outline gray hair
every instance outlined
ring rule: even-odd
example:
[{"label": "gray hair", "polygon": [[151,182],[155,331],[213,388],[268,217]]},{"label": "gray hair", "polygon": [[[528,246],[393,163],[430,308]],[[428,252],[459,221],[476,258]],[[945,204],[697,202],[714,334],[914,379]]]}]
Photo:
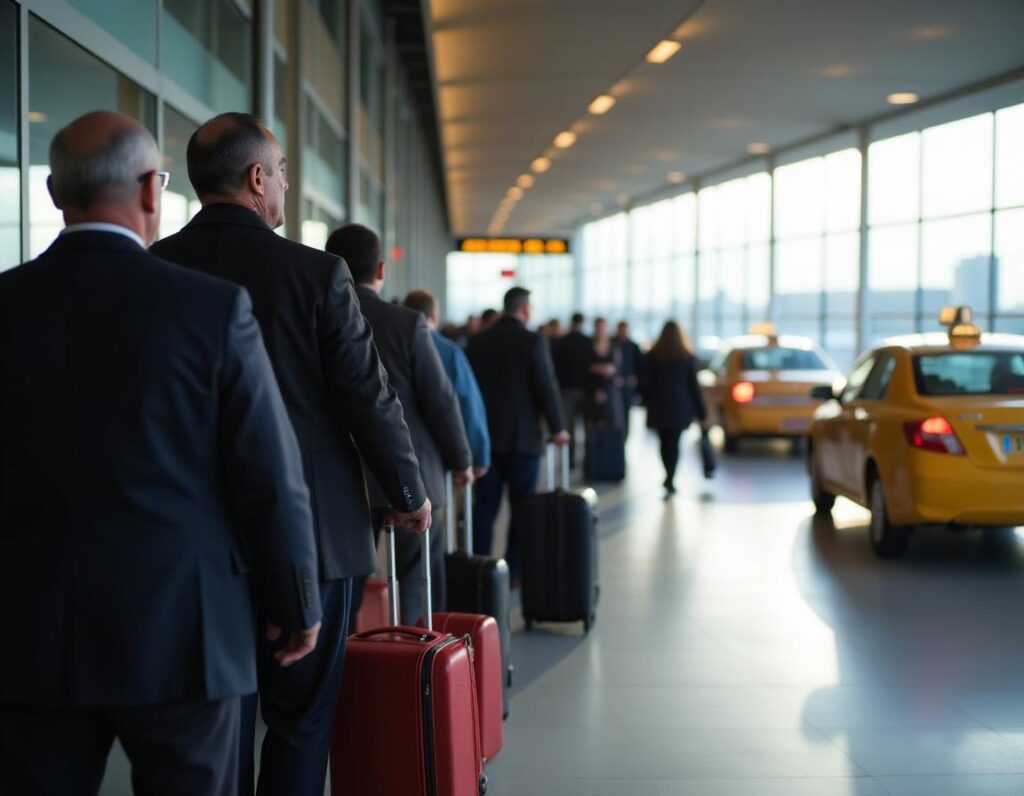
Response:
[{"label": "gray hair", "polygon": [[68,150],[63,129],[57,133],[50,146],[49,157],[54,195],[63,205],[84,209],[100,198],[110,201],[128,201],[137,191],[139,177],[159,164],[159,151],[151,134],[142,127],[128,127],[115,132],[104,147],[94,152],[84,155]]}]

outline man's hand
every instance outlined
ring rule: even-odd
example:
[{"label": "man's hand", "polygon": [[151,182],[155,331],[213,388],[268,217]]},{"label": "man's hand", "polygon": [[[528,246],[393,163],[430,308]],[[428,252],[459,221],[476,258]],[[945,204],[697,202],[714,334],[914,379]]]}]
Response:
[{"label": "man's hand", "polygon": [[[280,666],[287,667],[300,660],[308,654],[315,648],[322,623],[317,622],[313,627],[303,630],[293,631],[285,647],[273,654]],[[266,631],[266,638],[271,641],[279,640],[283,632],[282,628],[268,623]]]},{"label": "man's hand", "polygon": [[389,515],[386,521],[396,527],[414,533],[422,533],[430,527],[432,506],[427,498],[420,508],[412,512],[395,512]]},{"label": "man's hand", "polygon": [[452,477],[453,483],[457,486],[465,486],[472,483],[475,479],[474,471],[472,467],[467,467],[465,470],[452,472]]},{"label": "man's hand", "polygon": [[559,447],[569,444],[570,438],[568,431],[562,430],[553,435],[551,439],[552,443]]},{"label": "man's hand", "polygon": [[473,469],[475,480],[482,479],[489,472],[489,467],[477,467]]}]

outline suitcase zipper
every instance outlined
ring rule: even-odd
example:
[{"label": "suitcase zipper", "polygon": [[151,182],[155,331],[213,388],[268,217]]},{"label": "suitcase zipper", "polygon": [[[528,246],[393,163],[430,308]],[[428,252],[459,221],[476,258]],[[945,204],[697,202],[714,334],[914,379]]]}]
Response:
[{"label": "suitcase zipper", "polygon": [[431,701],[432,683],[432,672],[433,662],[437,654],[443,649],[462,640],[454,636],[443,641],[427,651],[423,664],[422,673],[422,683],[424,747],[424,757],[426,778],[426,796],[436,796],[436,762],[434,756],[434,737],[433,714]]}]

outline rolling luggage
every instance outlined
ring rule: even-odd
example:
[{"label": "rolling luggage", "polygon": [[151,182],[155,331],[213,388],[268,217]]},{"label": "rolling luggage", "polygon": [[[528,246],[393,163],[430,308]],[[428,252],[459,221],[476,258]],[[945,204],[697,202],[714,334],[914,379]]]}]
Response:
[{"label": "rolling luggage", "polygon": [[[472,491],[467,487],[465,494],[465,536],[461,551],[456,549],[454,510],[447,511],[448,553],[445,560],[446,574],[447,606],[454,611],[492,616],[497,622],[500,638],[503,677],[502,700],[502,716],[508,717],[508,691],[511,686],[514,668],[511,661],[510,577],[508,567],[504,559],[478,555],[473,553]],[[454,506],[450,475],[446,483],[448,505],[450,509]]]},{"label": "rolling luggage", "polygon": [[388,591],[387,582],[383,580],[373,579],[368,579],[365,583],[362,603],[359,610],[353,620],[351,633],[359,633],[389,625]]},{"label": "rolling luggage", "polygon": [[614,427],[588,426],[586,430],[584,468],[584,477],[586,481],[605,482],[622,481],[625,477],[625,438],[622,430]]},{"label": "rolling luggage", "polygon": [[562,447],[562,486],[554,489],[554,460],[549,446],[547,459],[548,483],[552,491],[528,496],[524,501],[522,512],[522,612],[528,632],[536,621],[583,622],[584,632],[588,633],[595,620],[599,589],[597,581],[598,542],[596,532],[596,495],[591,488],[577,494],[569,491],[569,467],[567,450]]},{"label": "rolling luggage", "polygon": [[391,625],[349,637],[342,690],[337,707],[331,753],[331,788],[334,793],[386,796],[475,796],[486,792],[480,741],[472,649],[469,639],[433,630],[431,617],[429,531],[422,535],[423,591],[425,629],[398,626],[398,601],[393,527],[387,527],[389,605]]},{"label": "rolling luggage", "polygon": [[702,428],[700,437],[699,446],[702,464],[703,474],[706,479],[711,479],[717,467],[717,458],[707,429]]}]

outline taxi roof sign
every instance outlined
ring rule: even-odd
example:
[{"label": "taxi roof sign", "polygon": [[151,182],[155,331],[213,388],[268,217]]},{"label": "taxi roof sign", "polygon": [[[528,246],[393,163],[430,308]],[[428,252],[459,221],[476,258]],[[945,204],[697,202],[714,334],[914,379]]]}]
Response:
[{"label": "taxi roof sign", "polygon": [[567,239],[559,238],[498,238],[481,237],[459,239],[458,250],[464,253],[493,254],[565,255],[569,253],[569,243]]},{"label": "taxi roof sign", "polygon": [[750,325],[748,334],[752,335],[756,335],[772,337],[778,336],[775,324],[771,322],[757,322]]},{"label": "taxi roof sign", "polygon": [[945,306],[940,313],[939,320],[941,324],[949,327],[949,343],[955,347],[970,347],[980,342],[982,335],[982,331],[979,326],[973,323],[973,309],[969,306],[963,305],[961,306]]},{"label": "taxi roof sign", "polygon": [[947,305],[941,309],[939,317],[939,324],[945,326],[953,326],[962,323],[973,323],[973,310],[970,306],[964,305],[957,306],[951,305]]}]

